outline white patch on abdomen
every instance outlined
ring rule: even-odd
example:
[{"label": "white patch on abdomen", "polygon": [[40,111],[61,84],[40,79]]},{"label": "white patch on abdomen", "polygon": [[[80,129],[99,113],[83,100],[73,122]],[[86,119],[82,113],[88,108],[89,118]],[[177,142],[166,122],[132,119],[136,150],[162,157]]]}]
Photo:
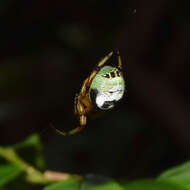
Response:
[{"label": "white patch on abdomen", "polygon": [[115,103],[120,100],[123,96],[125,88],[125,87],[124,83],[123,78],[113,78],[112,81],[108,81],[108,80],[102,83],[100,87],[102,88],[100,89],[99,90],[96,99],[96,103],[99,108],[102,109],[109,109],[113,107],[114,107]]}]

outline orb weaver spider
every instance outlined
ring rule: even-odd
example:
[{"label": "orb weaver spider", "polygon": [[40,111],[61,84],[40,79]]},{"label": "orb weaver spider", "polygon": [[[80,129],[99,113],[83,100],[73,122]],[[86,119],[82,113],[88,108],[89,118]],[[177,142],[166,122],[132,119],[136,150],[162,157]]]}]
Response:
[{"label": "orb weaver spider", "polygon": [[87,122],[87,116],[95,107],[100,109],[103,110],[107,110],[112,108],[115,106],[116,102],[120,100],[123,96],[125,89],[125,83],[122,72],[122,63],[120,55],[118,49],[115,53],[117,56],[118,63],[118,67],[107,66],[103,66],[113,54],[115,52],[111,52],[102,59],[97,65],[88,78],[87,77],[83,83],[80,93],[76,95],[74,102],[74,114],[78,116],[79,116],[80,121],[80,125],[73,129],[67,132],[61,131],[57,129],[55,129],[58,133],[65,136],[72,135],[82,130],[85,126]]}]

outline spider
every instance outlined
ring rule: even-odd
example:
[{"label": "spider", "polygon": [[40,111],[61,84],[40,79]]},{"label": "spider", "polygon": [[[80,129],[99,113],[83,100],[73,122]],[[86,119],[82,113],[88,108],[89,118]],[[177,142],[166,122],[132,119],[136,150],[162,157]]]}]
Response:
[{"label": "spider", "polygon": [[[122,72],[122,63],[120,55],[118,50],[115,52],[111,52],[102,59],[97,65],[88,78],[87,77],[83,83],[80,93],[76,95],[74,102],[74,114],[78,116],[80,121],[80,125],[73,129],[67,132],[61,131],[57,129],[55,129],[58,133],[65,136],[72,135],[80,131],[85,128],[87,121],[87,115],[92,112],[93,108],[98,108],[102,110],[108,110],[114,107],[117,102],[123,97],[125,89],[125,83]],[[114,53],[117,55],[118,65],[117,67],[109,66],[105,66],[105,64],[108,60]]]}]

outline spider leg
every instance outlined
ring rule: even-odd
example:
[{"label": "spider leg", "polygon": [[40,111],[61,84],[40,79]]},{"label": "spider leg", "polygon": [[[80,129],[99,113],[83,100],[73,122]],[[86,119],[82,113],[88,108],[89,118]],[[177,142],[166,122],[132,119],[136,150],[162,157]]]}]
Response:
[{"label": "spider leg", "polygon": [[121,71],[122,69],[122,63],[119,51],[118,49],[116,52],[116,54],[118,58],[118,67]]},{"label": "spider leg", "polygon": [[106,62],[113,54],[113,51],[111,52],[107,55],[98,63],[98,67],[102,67]]},{"label": "spider leg", "polygon": [[85,128],[87,119],[86,114],[90,111],[92,107],[90,103],[89,105],[88,99],[87,101],[86,98],[81,96],[79,97],[77,98],[79,98],[76,106],[77,106],[76,108],[79,115],[80,122],[80,126],[78,126],[70,131],[66,132],[62,132],[58,130],[56,131],[63,135],[68,136],[68,135],[72,135],[79,132]]},{"label": "spider leg", "polygon": [[86,126],[79,126],[67,132],[62,131],[57,129],[58,128],[53,127],[56,131],[58,133],[61,135],[65,136],[69,136],[79,132]]},{"label": "spider leg", "polygon": [[89,79],[88,77],[86,80],[85,78],[85,82],[84,80],[80,93],[81,98],[82,97],[85,97],[88,87],[88,83]]},{"label": "spider leg", "polygon": [[85,128],[86,122],[86,116],[85,115],[81,115],[80,118],[80,126],[78,126],[70,131],[69,131],[66,133],[64,134],[68,136],[71,135],[72,135],[79,132]]},{"label": "spider leg", "polygon": [[[69,136],[79,132],[83,129],[84,129],[84,128],[86,124],[86,118],[87,120],[85,113],[86,115],[86,109],[85,109],[83,104],[79,101],[78,100],[76,107],[76,109],[77,113],[81,116],[79,117],[80,119],[80,126],[78,126],[75,128],[69,131],[62,131],[56,128],[52,125],[50,126],[53,127],[56,131],[56,132],[64,136]],[[76,97],[79,98],[80,100],[80,97]]]},{"label": "spider leg", "polygon": [[87,84],[88,88],[90,86],[93,79],[97,73],[103,66],[113,54],[113,51],[111,52],[102,59],[98,64],[94,70],[93,70],[88,79]]},{"label": "spider leg", "polygon": [[88,90],[90,86],[92,81],[96,75],[97,73],[103,66],[107,61],[113,54],[113,51],[112,51],[107,55],[101,60],[100,60],[98,64],[87,79],[85,80],[82,86],[81,93],[80,91],[81,96],[85,96],[87,91],[88,91]]},{"label": "spider leg", "polygon": [[79,95],[77,94],[76,94],[74,102],[74,113],[77,115],[79,115],[80,122],[80,126],[78,126],[75,128],[69,131],[62,131],[56,128],[52,125],[50,126],[53,127],[56,131],[56,132],[64,136],[69,136],[74,134],[80,131],[85,128],[86,122],[86,118],[87,120],[86,113],[88,113],[91,109],[92,107],[88,100],[88,96],[86,96],[87,92],[87,87],[88,77],[84,82],[83,84]]}]

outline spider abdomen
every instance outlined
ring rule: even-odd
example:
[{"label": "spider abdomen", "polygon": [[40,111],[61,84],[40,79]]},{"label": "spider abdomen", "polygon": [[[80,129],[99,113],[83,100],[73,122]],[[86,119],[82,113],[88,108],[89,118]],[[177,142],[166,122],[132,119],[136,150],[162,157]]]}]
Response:
[{"label": "spider abdomen", "polygon": [[124,79],[121,73],[117,68],[109,66],[104,66],[96,75],[93,80],[90,87],[90,98],[91,102],[101,109],[109,109],[113,108],[116,103],[122,98],[125,90],[125,84]]}]

